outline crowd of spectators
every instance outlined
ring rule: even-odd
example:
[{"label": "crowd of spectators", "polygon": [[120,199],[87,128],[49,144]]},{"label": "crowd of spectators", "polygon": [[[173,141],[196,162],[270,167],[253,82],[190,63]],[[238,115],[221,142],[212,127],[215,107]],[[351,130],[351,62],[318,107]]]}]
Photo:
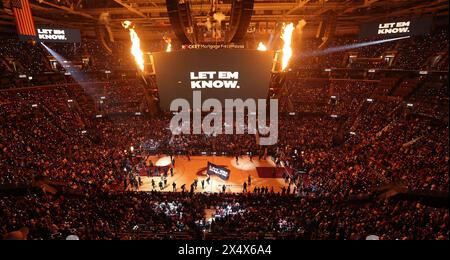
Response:
[{"label": "crowd of spectators", "polygon": [[[331,239],[360,239],[372,232],[386,239],[434,239],[448,237],[448,228],[442,222],[447,216],[448,211],[408,202],[372,202],[368,205],[346,206],[336,208],[335,204],[358,194],[369,194],[377,188],[393,183],[401,185],[412,191],[435,191],[448,192],[448,141],[448,123],[441,117],[449,111],[438,111],[431,115],[417,110],[430,94],[440,90],[426,89],[427,83],[408,100],[385,97],[368,101],[377,83],[342,81],[325,82],[325,90],[318,90],[325,94],[312,95],[309,88],[293,88],[299,97],[307,97],[311,107],[324,101],[330,93],[335,95],[337,102],[326,103],[327,110],[309,111],[299,110],[295,116],[290,115],[280,116],[280,141],[266,152],[296,170],[292,178],[292,187],[302,192],[305,201],[295,197],[281,198],[276,194],[265,194],[270,214],[260,214],[268,211],[258,197],[233,197],[244,210],[212,222],[210,228],[212,238],[217,239],[234,228],[244,238],[257,238],[265,235],[280,238]],[[38,176],[63,184],[88,196],[93,193],[106,197],[97,203],[110,210],[115,207],[107,206],[111,200],[119,204],[135,196],[134,201],[156,200],[149,205],[124,214],[121,218],[107,219],[111,212],[103,212],[98,208],[80,211],[84,214],[100,214],[99,223],[85,223],[90,217],[78,215],[78,209],[89,207],[87,199],[44,196],[3,198],[3,203],[13,203],[16,207],[3,206],[4,233],[26,225],[30,230],[30,238],[62,238],[72,232],[84,238],[126,238],[120,234],[132,235],[133,228],[154,234],[188,233],[190,237],[198,236],[196,221],[202,221],[200,198],[190,201],[192,207],[185,212],[184,197],[158,202],[158,195],[131,195],[122,193],[129,181],[123,170],[130,160],[130,146],[139,147],[150,140],[158,143],[158,149],[149,152],[160,153],[199,154],[203,151],[219,152],[223,151],[230,155],[252,153],[261,155],[262,149],[256,145],[255,137],[250,135],[184,136],[172,136],[167,128],[169,117],[151,118],[134,115],[98,118],[92,116],[102,111],[95,103],[105,94],[105,102],[113,98],[112,106],[130,101],[125,93],[131,91],[128,82],[112,83],[97,89],[93,97],[84,94],[81,86],[64,86],[1,92],[0,96],[2,117],[1,144],[1,184],[32,184]],[[405,219],[415,221],[426,218],[422,226],[409,230],[392,228],[393,222],[388,219]],[[40,205],[40,219],[32,218],[24,205]],[[9,214],[17,214],[17,208],[24,219],[13,220]],[[433,104],[449,101],[442,97],[430,99]],[[331,214],[328,218],[314,219],[317,214],[323,217],[324,212]],[[74,216],[73,220],[57,219],[63,215]],[[374,226],[367,224],[374,219],[380,223]],[[312,199],[330,199],[327,204]],[[336,141],[337,136],[343,131],[343,139]],[[422,210],[411,217],[417,206]],[[422,100],[409,108],[409,102]],[[332,118],[329,113],[336,113],[339,118]],[[406,228],[412,225],[407,222],[402,222]],[[431,228],[431,222],[440,224]],[[353,93],[349,86],[357,87]],[[140,220],[132,223],[128,218]],[[186,221],[187,216],[197,216]],[[403,211],[397,208],[412,208]],[[53,209],[58,213],[49,214]]]},{"label": "crowd of spectators", "polygon": [[[295,78],[288,80],[280,96],[279,143],[266,149],[257,145],[257,138],[253,135],[189,135],[173,136],[168,129],[170,117],[166,115],[149,117],[146,88],[139,81],[126,78],[79,84],[68,81],[52,86],[4,90],[0,92],[0,167],[0,186],[34,186],[40,178],[65,187],[76,193],[44,192],[40,191],[24,196],[7,195],[0,198],[0,234],[21,230],[30,239],[64,239],[71,234],[83,239],[189,238],[223,239],[228,238],[258,239],[290,238],[303,239],[364,239],[369,235],[376,235],[383,239],[448,239],[448,209],[431,206],[417,200],[410,201],[374,198],[368,202],[352,201],[355,197],[374,194],[376,190],[387,185],[395,185],[411,192],[449,192],[448,159],[448,84],[445,76],[430,76],[425,78],[399,78],[392,81],[383,80]],[[145,155],[163,153],[181,156],[214,152],[234,156],[267,154],[282,165],[293,169],[293,174],[287,178],[290,190],[277,194],[270,192],[242,194],[135,193],[126,191],[133,180],[129,172],[139,161],[135,156],[145,151]],[[46,69],[44,54],[12,40],[0,48],[0,68],[12,72],[11,65],[16,65],[21,73],[35,73],[34,68]],[[97,50],[89,44],[57,50],[72,58],[87,50]],[[410,51],[428,48],[418,40],[412,48],[399,44],[390,44],[388,48],[414,56]],[[91,68],[98,70],[108,68],[114,62],[100,55],[101,62]],[[360,52],[375,57],[384,51],[371,47]],[[397,64],[409,69],[421,69],[400,58]],[[431,47],[436,50],[449,43],[443,40]],[[212,209],[217,218],[206,214],[204,209]],[[430,49],[419,53],[428,56],[433,55]],[[401,84],[415,79],[414,84]],[[30,57],[39,57],[29,62]]]},{"label": "crowd of spectators", "polygon": [[[28,226],[27,239],[65,239],[69,236],[75,236],[81,239],[218,239],[307,239],[362,240],[371,235],[375,235],[384,240],[448,240],[448,210],[425,205],[419,202],[389,200],[366,203],[339,201],[331,195],[316,198],[308,197],[300,198],[290,195],[281,196],[276,194],[260,195],[208,194],[162,193],[136,193],[129,192],[108,196],[61,196],[57,197],[41,196],[31,196],[2,198],[0,202],[1,207],[0,232],[4,234]],[[205,208],[217,208],[212,215],[205,215]],[[219,208],[224,205],[228,208],[228,215]]]},{"label": "crowd of spectators", "polygon": [[[322,56],[316,50],[318,44],[314,39],[302,42],[302,52],[307,54],[296,59],[296,66],[308,69],[339,68],[368,69],[389,69],[416,70],[448,70],[448,29],[438,29],[426,35],[416,36],[398,41],[394,41],[380,44],[369,44],[372,42],[383,39],[375,38],[335,37],[329,47],[330,49],[344,47],[348,50],[332,52]],[[360,44],[366,44],[366,46],[355,48],[350,47]],[[394,55],[392,60],[386,59],[388,54],[390,56]]]}]

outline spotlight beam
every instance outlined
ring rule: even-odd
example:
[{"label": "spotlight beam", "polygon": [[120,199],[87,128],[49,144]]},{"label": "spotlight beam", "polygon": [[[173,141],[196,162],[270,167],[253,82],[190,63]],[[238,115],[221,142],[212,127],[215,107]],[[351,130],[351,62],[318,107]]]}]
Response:
[{"label": "spotlight beam", "polygon": [[401,40],[410,38],[410,36],[405,36],[403,37],[394,38],[388,39],[380,40],[369,42],[360,43],[335,47],[332,47],[321,51],[317,51],[307,52],[300,55],[301,59],[303,57],[305,57],[321,56],[337,52],[340,52],[355,49],[373,45],[381,44],[389,42]]},{"label": "spotlight beam", "polygon": [[69,66],[66,64],[67,60],[62,56],[43,43],[41,42],[42,46],[49,52],[66,71],[70,72],[70,73],[72,77],[86,92],[88,94],[92,97],[94,96],[92,89],[88,86],[90,85],[85,83],[83,81],[83,73],[81,72],[77,69],[72,66]]}]

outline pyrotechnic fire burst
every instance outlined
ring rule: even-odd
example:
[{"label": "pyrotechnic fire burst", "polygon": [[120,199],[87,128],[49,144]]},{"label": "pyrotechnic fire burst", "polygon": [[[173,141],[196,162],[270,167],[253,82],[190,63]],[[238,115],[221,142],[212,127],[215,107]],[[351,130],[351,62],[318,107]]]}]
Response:
[{"label": "pyrotechnic fire burst", "polygon": [[267,51],[268,49],[264,43],[260,42],[257,49],[259,51]]},{"label": "pyrotechnic fire burst", "polygon": [[134,26],[132,22],[128,21],[124,21],[123,23],[122,21],[122,26],[129,31],[132,44],[131,52],[134,57],[136,62],[138,66],[141,71],[144,71],[144,55],[141,49],[140,40],[140,39],[134,28]]},{"label": "pyrotechnic fire burst", "polygon": [[282,51],[282,70],[284,71],[288,66],[291,59],[293,55],[292,44],[293,33],[295,28],[293,23],[289,23],[291,24],[285,25],[283,27],[283,31],[281,37],[284,43]]},{"label": "pyrotechnic fire burst", "polygon": [[172,50],[172,45],[171,38],[167,37],[164,37],[164,41],[167,43],[166,52],[171,52]]}]

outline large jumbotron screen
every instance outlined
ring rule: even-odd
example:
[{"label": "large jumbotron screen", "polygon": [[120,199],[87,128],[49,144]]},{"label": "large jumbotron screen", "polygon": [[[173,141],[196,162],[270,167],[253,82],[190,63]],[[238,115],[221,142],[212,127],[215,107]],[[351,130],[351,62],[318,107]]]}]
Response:
[{"label": "large jumbotron screen", "polygon": [[162,110],[169,110],[172,101],[179,98],[183,98],[187,100],[192,104],[192,92],[196,90],[200,90],[202,95],[202,100],[210,98],[215,98],[223,102],[224,99],[235,99],[240,98],[244,100],[248,98],[258,99],[263,98],[267,98],[270,82],[271,70],[273,59],[273,53],[269,52],[261,52],[254,50],[247,50],[225,49],[215,50],[204,49],[200,50],[189,50],[165,53],[167,52],[153,53],[158,88],[160,99],[160,105]]}]

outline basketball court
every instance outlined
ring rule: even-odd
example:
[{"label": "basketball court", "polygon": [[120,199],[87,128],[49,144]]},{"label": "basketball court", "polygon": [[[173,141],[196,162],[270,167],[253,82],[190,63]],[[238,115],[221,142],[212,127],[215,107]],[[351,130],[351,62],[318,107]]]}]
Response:
[{"label": "basketball court", "polygon": [[[275,192],[281,191],[282,187],[287,187],[287,185],[282,177],[278,175],[262,178],[258,172],[258,168],[271,169],[276,169],[275,164],[270,158],[258,160],[256,156],[252,160],[247,156],[240,157],[237,163],[235,157],[207,156],[192,156],[189,161],[187,157],[182,157],[175,157],[174,176],[172,178],[169,171],[167,179],[167,185],[161,190],[169,192],[173,191],[172,183],[176,183],[177,191],[181,191],[181,186],[185,183],[186,191],[190,191],[190,186],[197,178],[198,184],[196,192],[222,192],[223,185],[226,185],[226,193],[239,193],[243,192],[243,184],[248,181],[249,176],[251,176],[251,184],[246,190],[251,193],[255,187],[269,187],[269,192],[272,187]],[[206,182],[208,177],[206,173],[208,162],[230,169],[230,175],[228,180],[224,180],[211,174],[209,184]],[[142,185],[140,186],[139,191],[153,191],[151,190],[161,191],[158,184],[163,178],[159,176],[155,177],[141,176]],[[154,165],[162,167],[171,165],[171,161],[169,156],[160,156],[162,157],[151,156],[146,160],[152,162]],[[155,189],[152,186],[152,178],[156,184]],[[205,186],[202,190],[202,180],[205,180]]]}]

